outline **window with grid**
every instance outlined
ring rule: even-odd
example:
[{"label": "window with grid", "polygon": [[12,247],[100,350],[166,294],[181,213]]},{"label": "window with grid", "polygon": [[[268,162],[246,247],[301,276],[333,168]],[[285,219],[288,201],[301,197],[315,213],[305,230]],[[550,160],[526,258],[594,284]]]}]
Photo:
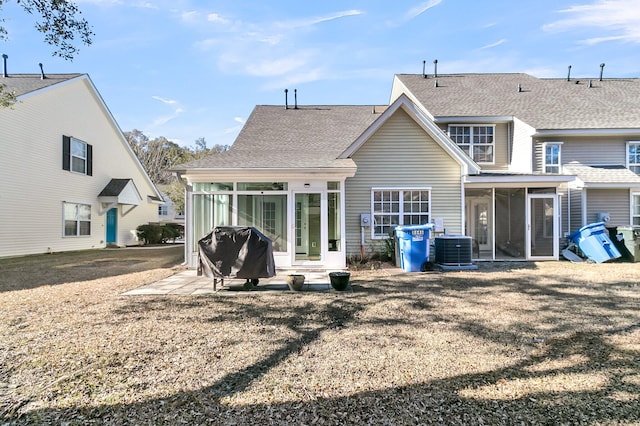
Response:
[{"label": "window with grid", "polygon": [[373,202],[373,230],[375,238],[385,238],[391,235],[395,227],[399,225],[412,225],[425,224],[430,222],[430,191],[425,189],[374,189],[372,194]]},{"label": "window with grid", "polygon": [[627,157],[628,159],[628,168],[636,174],[640,175],[640,142],[629,142],[627,151],[628,151]]},{"label": "window with grid", "polygon": [[560,173],[560,143],[545,143],[544,146],[544,159],[543,157],[544,165],[544,173]]},{"label": "window with grid", "polygon": [[63,203],[64,225],[64,237],[87,236],[91,235],[91,206],[86,204],[68,203]]},{"label": "window with grid", "polygon": [[471,126],[449,125],[449,135],[451,139],[477,163],[494,163],[494,136],[495,128],[493,125],[487,126]]},{"label": "window with grid", "polygon": [[632,195],[632,221],[633,225],[640,225],[640,193],[636,193]]}]

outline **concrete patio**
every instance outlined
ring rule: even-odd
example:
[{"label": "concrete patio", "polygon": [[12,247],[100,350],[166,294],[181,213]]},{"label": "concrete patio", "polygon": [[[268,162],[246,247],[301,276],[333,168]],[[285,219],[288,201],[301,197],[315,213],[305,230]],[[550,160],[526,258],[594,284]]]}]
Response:
[{"label": "concrete patio", "polygon": [[[273,278],[260,278],[258,285],[249,290],[244,289],[245,279],[231,279],[225,278],[223,286],[219,280],[215,291],[213,279],[205,276],[197,276],[195,269],[189,269],[175,274],[159,281],[126,292],[122,295],[196,295],[219,294],[243,294],[260,291],[260,292],[269,291],[277,292],[290,291],[285,277],[290,274],[305,274],[305,281],[302,291],[307,292],[311,291],[315,292],[334,291],[330,286],[329,271],[303,270],[279,270]],[[346,291],[352,291],[350,285]]]}]

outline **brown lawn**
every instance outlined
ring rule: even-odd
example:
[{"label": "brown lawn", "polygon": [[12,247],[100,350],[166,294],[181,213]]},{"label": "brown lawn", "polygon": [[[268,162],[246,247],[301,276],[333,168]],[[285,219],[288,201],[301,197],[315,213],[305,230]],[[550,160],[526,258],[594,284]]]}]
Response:
[{"label": "brown lawn", "polygon": [[206,296],[121,296],[126,291],[173,274],[181,260],[182,247],[155,249],[98,250],[0,260],[0,422],[11,424],[361,424],[390,425],[427,424],[640,424],[640,264],[502,263],[482,263],[477,271],[402,273],[396,269],[352,272],[353,292],[227,292]]}]

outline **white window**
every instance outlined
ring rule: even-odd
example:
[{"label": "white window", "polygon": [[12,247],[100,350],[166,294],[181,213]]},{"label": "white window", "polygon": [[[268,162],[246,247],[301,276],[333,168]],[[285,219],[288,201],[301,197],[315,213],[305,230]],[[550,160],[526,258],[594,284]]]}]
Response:
[{"label": "white window", "polygon": [[543,143],[543,173],[560,173],[560,167],[561,163],[560,158],[561,147],[561,143],[557,142]]},{"label": "white window", "polygon": [[63,202],[64,228],[64,237],[87,236],[91,235],[91,206],[89,205]]},{"label": "white window", "polygon": [[477,163],[494,164],[494,153],[495,139],[494,141],[495,126],[475,125],[466,126],[460,125],[449,125],[449,135],[452,140]]},{"label": "white window", "polygon": [[640,142],[636,141],[631,141],[627,143],[627,167],[636,174],[640,175]]},{"label": "white window", "polygon": [[430,189],[377,189],[373,188],[372,193],[373,233],[374,238],[384,238],[389,237],[396,226],[401,225],[417,225],[430,223]]},{"label": "white window", "polygon": [[632,224],[635,225],[640,225],[640,193],[636,193],[632,194]]},{"label": "white window", "polygon": [[86,143],[72,137],[63,135],[62,156],[63,169],[69,171],[90,176],[92,175],[92,145]]},{"label": "white window", "polygon": [[167,205],[159,205],[158,208],[158,215],[161,216],[168,216],[169,212],[169,210]]}]

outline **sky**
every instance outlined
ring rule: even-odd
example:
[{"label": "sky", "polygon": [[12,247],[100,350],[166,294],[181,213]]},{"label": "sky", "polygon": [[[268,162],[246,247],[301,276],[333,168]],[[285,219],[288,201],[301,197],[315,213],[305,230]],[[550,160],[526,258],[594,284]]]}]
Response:
[{"label": "sky", "polygon": [[439,74],[521,72],[544,78],[566,78],[569,64],[572,78],[599,78],[600,64],[604,62],[604,78],[640,77],[640,0],[333,0],[311,1],[289,0],[75,0],[95,32],[91,46],[79,45],[80,51],[72,62],[57,58],[34,27],[35,17],[24,13],[14,1],[3,2],[1,13],[10,40],[0,42],[0,53],[8,54],[7,67],[8,73],[39,73],[38,63],[43,63],[45,73],[88,73],[123,132],[138,129],[151,138],[163,136],[181,145],[191,147],[202,137],[210,147],[216,144],[231,145],[255,105],[284,105],[287,88],[291,105],[295,88],[299,105],[388,105],[394,73],[421,73],[426,60],[426,73],[433,73],[436,58]]}]

